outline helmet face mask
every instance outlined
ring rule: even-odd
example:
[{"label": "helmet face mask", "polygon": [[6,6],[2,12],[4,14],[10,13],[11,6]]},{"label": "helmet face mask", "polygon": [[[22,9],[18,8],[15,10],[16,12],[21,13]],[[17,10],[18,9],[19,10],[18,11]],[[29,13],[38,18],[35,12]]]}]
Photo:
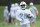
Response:
[{"label": "helmet face mask", "polygon": [[24,6],[26,5],[21,5],[22,8],[26,7]]}]

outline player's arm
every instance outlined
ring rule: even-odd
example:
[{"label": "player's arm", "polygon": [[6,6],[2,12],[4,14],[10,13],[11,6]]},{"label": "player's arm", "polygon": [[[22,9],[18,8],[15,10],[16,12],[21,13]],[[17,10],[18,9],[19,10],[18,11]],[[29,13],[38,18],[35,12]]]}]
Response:
[{"label": "player's arm", "polygon": [[38,11],[35,7],[36,16],[38,16]]},{"label": "player's arm", "polygon": [[16,15],[16,19],[20,21],[22,21],[22,20],[19,16],[19,12],[17,10]]}]

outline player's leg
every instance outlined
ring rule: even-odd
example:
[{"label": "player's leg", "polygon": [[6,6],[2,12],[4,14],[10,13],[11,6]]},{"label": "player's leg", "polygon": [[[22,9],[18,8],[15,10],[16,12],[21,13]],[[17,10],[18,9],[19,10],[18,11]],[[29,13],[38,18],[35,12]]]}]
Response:
[{"label": "player's leg", "polygon": [[17,25],[16,18],[14,16],[13,20],[15,27]]},{"label": "player's leg", "polygon": [[8,25],[9,24],[9,20],[7,20]]},{"label": "player's leg", "polygon": [[13,16],[11,19],[11,23],[13,23]]},{"label": "player's leg", "polygon": [[11,23],[13,23],[13,14],[11,12]]},{"label": "player's leg", "polygon": [[30,23],[29,23],[25,25],[27,26],[25,27],[30,27]]},{"label": "player's leg", "polygon": [[21,25],[21,27],[25,27],[25,23],[24,25]]},{"label": "player's leg", "polygon": [[31,21],[30,25],[33,27],[35,27],[36,18],[33,18]]},{"label": "player's leg", "polygon": [[13,18],[13,21],[15,25],[15,18]]},{"label": "player's leg", "polygon": [[23,24],[25,25],[21,25],[21,27],[30,27],[30,24]]},{"label": "player's leg", "polygon": [[6,17],[4,17],[3,25],[5,25],[6,19]]},{"label": "player's leg", "polygon": [[9,24],[9,17],[6,18],[8,19],[6,19],[8,24]]},{"label": "player's leg", "polygon": [[29,24],[33,27],[35,27],[35,24],[33,23]]},{"label": "player's leg", "polygon": [[14,21],[14,26],[16,22],[15,21],[14,15],[11,19],[11,21],[12,25]]},{"label": "player's leg", "polygon": [[16,18],[15,19],[15,24],[17,27],[18,23],[18,22]]}]

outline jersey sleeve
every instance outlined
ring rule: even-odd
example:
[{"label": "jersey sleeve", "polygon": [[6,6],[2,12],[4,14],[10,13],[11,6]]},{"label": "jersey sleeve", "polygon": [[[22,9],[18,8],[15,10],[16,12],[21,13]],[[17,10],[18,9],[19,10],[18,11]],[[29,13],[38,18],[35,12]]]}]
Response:
[{"label": "jersey sleeve", "polygon": [[37,8],[34,8],[36,13],[38,13],[38,12]]},{"label": "jersey sleeve", "polygon": [[36,11],[36,16],[38,16],[38,11],[36,7],[34,7],[35,13]]}]

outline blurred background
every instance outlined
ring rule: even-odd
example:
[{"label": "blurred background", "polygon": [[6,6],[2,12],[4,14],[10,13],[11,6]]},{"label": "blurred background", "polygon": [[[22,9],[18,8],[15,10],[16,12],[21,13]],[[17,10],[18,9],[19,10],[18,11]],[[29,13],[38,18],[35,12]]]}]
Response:
[{"label": "blurred background", "polygon": [[[38,16],[37,20],[35,24],[36,27],[40,27],[40,0],[11,0],[11,3],[17,3],[15,2],[20,3],[21,1],[25,1],[27,4],[27,8],[29,8],[29,3],[32,2],[34,3],[34,5],[38,10],[39,15]],[[0,0],[0,27],[9,27],[7,24],[4,26],[2,26],[3,21],[4,19],[3,14],[5,6],[9,5],[8,4],[8,0]],[[11,27],[15,27],[13,25]],[[17,26],[20,27],[20,25]],[[18,21],[18,23],[19,23],[19,22]]]},{"label": "blurred background", "polygon": [[[19,2],[24,1],[28,4],[31,2],[33,2],[35,4],[40,4],[40,0],[11,0],[11,3],[16,3],[14,2],[21,3]],[[4,6],[8,4],[8,0],[0,0],[0,6]]]}]

